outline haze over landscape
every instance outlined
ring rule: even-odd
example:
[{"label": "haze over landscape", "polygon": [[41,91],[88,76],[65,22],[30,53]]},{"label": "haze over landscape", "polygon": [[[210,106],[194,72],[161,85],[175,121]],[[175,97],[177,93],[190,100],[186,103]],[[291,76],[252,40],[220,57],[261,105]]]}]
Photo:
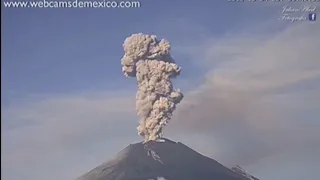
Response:
[{"label": "haze over landscape", "polygon": [[212,158],[227,166],[239,165],[262,180],[286,180],[317,179],[317,165],[320,160],[318,153],[320,149],[320,64],[319,60],[320,32],[319,22],[296,22],[292,23],[277,20],[284,4],[280,3],[231,3],[223,0],[215,1],[204,0],[200,3],[195,1],[174,1],[168,2],[143,0],[141,8],[123,9],[18,9],[2,8],[2,90],[1,94],[2,132],[2,157],[1,161],[2,177],[6,180],[39,180],[74,179],[113,157],[129,144],[144,140],[137,135],[138,119],[135,108],[136,82],[131,78],[125,78],[121,70],[120,60],[124,53],[122,45],[125,38],[132,34],[141,32],[169,40],[172,46],[171,55],[183,69],[180,77],[174,80],[174,86],[180,88],[185,97],[178,106],[169,125],[164,130],[164,137],[181,142],[203,154]]}]

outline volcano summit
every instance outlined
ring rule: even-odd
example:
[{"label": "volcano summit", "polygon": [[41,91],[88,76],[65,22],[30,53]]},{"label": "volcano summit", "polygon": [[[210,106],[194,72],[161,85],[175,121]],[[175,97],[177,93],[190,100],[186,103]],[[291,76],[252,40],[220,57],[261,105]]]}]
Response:
[{"label": "volcano summit", "polygon": [[149,141],[145,143],[142,142],[130,145],[118,153],[116,157],[110,161],[102,164],[79,178],[76,180],[155,180],[159,179],[172,180],[244,180],[249,180],[248,178],[225,167],[216,161],[200,154],[180,142],[174,142],[164,138],[163,141]]}]

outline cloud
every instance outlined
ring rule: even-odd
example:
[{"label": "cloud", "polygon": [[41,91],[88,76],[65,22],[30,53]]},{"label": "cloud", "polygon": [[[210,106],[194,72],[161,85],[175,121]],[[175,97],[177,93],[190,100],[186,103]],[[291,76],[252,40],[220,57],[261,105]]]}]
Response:
[{"label": "cloud", "polygon": [[[240,34],[218,39],[209,39],[199,46],[195,47],[204,58],[202,62],[207,68],[208,72],[202,85],[187,94],[184,102],[178,107],[168,131],[171,133],[182,132],[189,136],[193,134],[202,134],[212,139],[211,147],[206,146],[205,152],[211,152],[211,156],[226,164],[253,165],[266,158],[285,153],[300,154],[306,156],[311,149],[320,149],[320,125],[318,120],[320,116],[320,102],[316,99],[320,99],[320,64],[319,60],[320,54],[318,47],[320,47],[320,24],[302,24],[292,25],[274,34],[257,32],[248,34]],[[195,61],[199,61],[199,56],[194,56]]]},{"label": "cloud", "polygon": [[135,117],[134,94],[124,92],[112,93],[88,93],[72,95],[59,96],[47,95],[39,97],[32,97],[1,110],[3,114],[2,129],[3,144],[2,153],[3,157],[2,162],[3,175],[4,179],[21,179],[21,177],[27,180],[48,179],[71,179],[76,177],[96,166],[112,156],[112,151],[115,155],[120,149],[135,140],[140,141],[135,128],[138,121]]}]

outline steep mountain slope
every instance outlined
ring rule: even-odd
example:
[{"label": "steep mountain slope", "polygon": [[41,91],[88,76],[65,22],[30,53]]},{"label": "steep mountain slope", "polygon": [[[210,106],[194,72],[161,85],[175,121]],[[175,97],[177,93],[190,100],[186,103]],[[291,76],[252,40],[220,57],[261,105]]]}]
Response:
[{"label": "steep mountain slope", "polygon": [[249,180],[259,180],[259,179],[246,172],[243,168],[237,165],[237,166],[231,168],[231,170],[232,170],[237,173],[245,177]]},{"label": "steep mountain slope", "polygon": [[225,167],[216,161],[200,154],[181,143],[177,143],[167,139],[162,140],[164,141],[150,141],[144,144],[140,143],[132,144],[119,152],[116,158],[97,167],[79,178],[77,180],[142,180],[157,179],[158,176],[170,180],[243,180],[247,180],[247,178]]}]

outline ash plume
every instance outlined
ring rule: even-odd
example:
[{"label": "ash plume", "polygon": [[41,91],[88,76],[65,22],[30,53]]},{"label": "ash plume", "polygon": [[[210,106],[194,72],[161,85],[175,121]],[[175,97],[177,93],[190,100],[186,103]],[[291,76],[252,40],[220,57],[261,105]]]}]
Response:
[{"label": "ash plume", "polygon": [[130,77],[137,77],[138,90],[136,96],[136,107],[137,113],[140,118],[140,122],[137,128],[139,135],[143,136],[145,142],[162,138],[163,134],[162,128],[167,125],[171,118],[177,104],[182,100],[183,96],[179,89],[175,90],[170,79],[179,75],[181,71],[181,67],[176,64],[170,54],[170,43],[164,39],[158,40],[155,35],[148,35],[140,33],[138,34],[134,34],[125,39],[123,46],[125,53],[121,61],[123,71],[125,76]]}]

